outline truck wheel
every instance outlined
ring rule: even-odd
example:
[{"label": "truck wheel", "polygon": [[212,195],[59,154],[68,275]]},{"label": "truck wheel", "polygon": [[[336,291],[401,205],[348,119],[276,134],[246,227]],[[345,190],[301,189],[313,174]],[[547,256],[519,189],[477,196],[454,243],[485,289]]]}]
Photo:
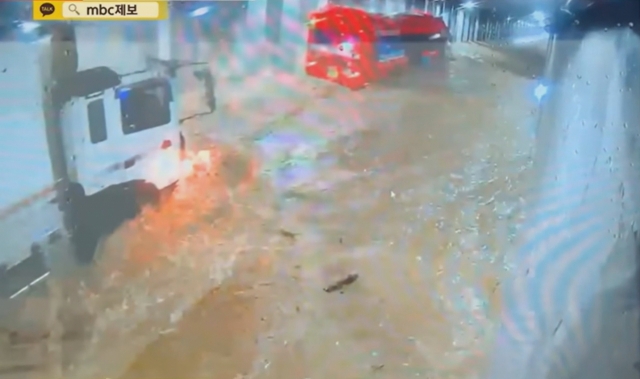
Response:
[{"label": "truck wheel", "polygon": [[161,199],[161,192],[153,183],[143,182],[136,185],[135,189],[135,193],[133,193],[133,198],[135,211],[131,218],[132,220],[146,205],[159,206]]},{"label": "truck wheel", "polygon": [[422,53],[425,47],[423,43],[408,43],[406,46],[406,53],[408,60],[410,66],[415,67],[420,67],[422,64]]},{"label": "truck wheel", "polygon": [[100,235],[94,230],[88,227],[77,228],[75,233],[72,233],[72,242],[74,247],[75,257],[78,264],[83,265],[87,265],[92,263],[95,257]]},{"label": "truck wheel", "polygon": [[65,198],[66,202],[65,207],[65,215],[67,228],[69,232],[74,255],[77,263],[82,265],[89,264],[93,261],[100,236],[92,225],[93,221],[91,219],[90,203],[81,185],[72,182],[67,189]]},{"label": "truck wheel", "polygon": [[446,70],[448,66],[448,59],[446,45],[444,44],[439,44],[436,48],[437,53],[437,57],[435,60],[435,64],[436,68],[440,71]]}]

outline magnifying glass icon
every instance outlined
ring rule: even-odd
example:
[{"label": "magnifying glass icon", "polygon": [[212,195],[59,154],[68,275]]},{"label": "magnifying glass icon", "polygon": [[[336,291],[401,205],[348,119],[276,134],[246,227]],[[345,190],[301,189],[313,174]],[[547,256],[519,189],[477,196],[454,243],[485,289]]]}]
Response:
[{"label": "magnifying glass icon", "polygon": [[68,7],[68,9],[69,11],[74,13],[79,16],[80,16],[80,14],[77,9],[77,6],[74,4],[70,4]]}]

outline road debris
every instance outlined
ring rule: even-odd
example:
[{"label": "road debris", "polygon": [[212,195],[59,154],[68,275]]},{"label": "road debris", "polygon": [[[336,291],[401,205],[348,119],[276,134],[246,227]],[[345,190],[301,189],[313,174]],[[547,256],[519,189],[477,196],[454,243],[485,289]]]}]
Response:
[{"label": "road debris", "polygon": [[358,273],[353,273],[348,275],[344,278],[327,287],[323,288],[325,292],[329,293],[341,290],[345,287],[354,283],[359,277]]},{"label": "road debris", "polygon": [[284,237],[293,241],[294,241],[297,239],[298,233],[296,233],[283,229],[279,229],[279,234]]}]

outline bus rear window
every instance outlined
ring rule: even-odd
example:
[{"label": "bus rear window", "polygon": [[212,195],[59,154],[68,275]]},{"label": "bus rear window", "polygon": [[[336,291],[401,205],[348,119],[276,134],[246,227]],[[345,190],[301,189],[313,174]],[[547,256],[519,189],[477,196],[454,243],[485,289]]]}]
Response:
[{"label": "bus rear window", "polygon": [[359,40],[359,38],[355,36],[350,36],[344,33],[340,33],[336,31],[324,30],[315,30],[313,36],[313,43],[318,44],[334,45],[342,43],[349,42],[353,43]]},{"label": "bus rear window", "polygon": [[339,33],[336,31],[320,30],[316,29],[313,33],[313,42],[317,44],[333,44],[339,42]]}]

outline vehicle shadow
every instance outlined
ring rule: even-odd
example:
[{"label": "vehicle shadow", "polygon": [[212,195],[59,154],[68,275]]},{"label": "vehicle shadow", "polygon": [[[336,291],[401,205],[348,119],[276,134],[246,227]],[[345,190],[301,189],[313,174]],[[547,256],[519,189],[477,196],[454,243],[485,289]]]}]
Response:
[{"label": "vehicle shadow", "polygon": [[431,92],[435,90],[446,88],[449,80],[449,71],[448,67],[410,67],[393,73],[388,77],[371,84],[371,88],[379,88],[395,90],[408,90],[414,92],[418,91]]},{"label": "vehicle shadow", "polygon": [[96,257],[96,251],[100,240],[112,234],[125,222],[138,216],[144,206],[158,204],[160,200],[160,191],[152,185],[136,182],[132,182],[121,185],[111,186],[83,201],[81,212],[84,214],[79,219],[83,220],[79,230],[74,234],[75,257],[78,264],[83,265],[91,264]]},{"label": "vehicle shadow", "polygon": [[506,41],[500,42],[474,42],[477,44],[495,52],[494,59],[489,59],[489,63],[502,70],[526,78],[536,78],[542,76],[544,70],[546,59],[546,52],[541,50],[540,44],[536,43],[519,45]]}]

